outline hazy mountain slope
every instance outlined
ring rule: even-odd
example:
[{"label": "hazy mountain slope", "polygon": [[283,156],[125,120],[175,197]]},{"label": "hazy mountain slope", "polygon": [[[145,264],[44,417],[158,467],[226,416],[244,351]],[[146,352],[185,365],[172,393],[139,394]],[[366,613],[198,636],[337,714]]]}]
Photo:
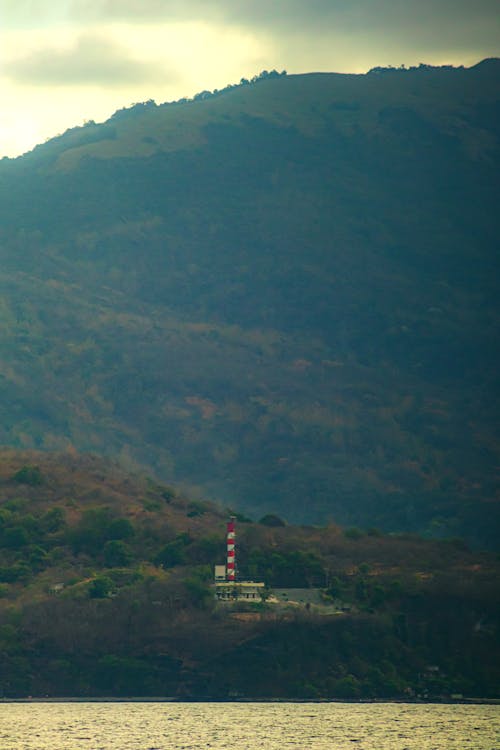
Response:
[{"label": "hazy mountain slope", "polygon": [[153,468],[162,477],[202,488],[202,492],[258,513],[274,509],[295,520],[335,519],[349,523],[462,534],[482,543],[496,538],[495,468],[498,464],[497,295],[499,63],[492,59],[473,68],[374,72],[364,76],[316,74],[264,80],[195,101],[157,107],[150,103],[119,112],[105,124],[74,129],[17,160],[1,162],[2,412],[0,440],[6,444],[50,449],[67,445],[113,454]]}]

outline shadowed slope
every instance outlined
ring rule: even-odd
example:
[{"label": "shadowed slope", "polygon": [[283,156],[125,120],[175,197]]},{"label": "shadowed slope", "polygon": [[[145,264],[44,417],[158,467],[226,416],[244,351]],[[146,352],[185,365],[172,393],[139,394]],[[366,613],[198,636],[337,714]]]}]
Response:
[{"label": "shadowed slope", "polygon": [[1,441],[13,445],[49,449],[71,445],[132,460],[199,492],[257,512],[278,511],[293,520],[333,520],[448,535],[466,534],[475,542],[492,544],[496,536],[495,467],[498,463],[497,408],[497,273],[498,61],[486,61],[473,68],[373,72],[364,76],[318,74],[272,78],[192,102],[157,106],[151,103],[119,112],[106,123],[72,130],[22,158],[0,164],[3,356]]}]

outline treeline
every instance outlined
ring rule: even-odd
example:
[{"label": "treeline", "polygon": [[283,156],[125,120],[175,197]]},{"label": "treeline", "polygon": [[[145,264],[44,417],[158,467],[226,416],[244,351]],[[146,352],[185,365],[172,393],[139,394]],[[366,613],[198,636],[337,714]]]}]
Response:
[{"label": "treeline", "polygon": [[91,457],[20,455],[7,451],[0,462],[0,695],[7,697],[30,695],[88,696],[165,695],[216,697],[355,698],[496,696],[498,683],[496,665],[499,604],[497,586],[498,564],[491,556],[472,554],[463,543],[428,542],[412,535],[392,536],[373,530],[289,526],[275,514],[265,514],[258,523],[238,515],[238,560],[240,577],[265,581],[267,598],[277,589],[314,588],[321,604],[312,606],[265,602],[233,604],[229,610],[216,604],[211,587],[213,565],[224,560],[224,520],[230,512],[184,496],[148,478],[126,476],[117,467]]},{"label": "treeline", "polygon": [[444,64],[444,65],[437,66],[421,63],[420,64],[407,67],[404,63],[399,66],[375,66],[368,71],[368,74],[381,74],[395,72],[425,71],[446,70],[463,70],[466,68],[462,65],[458,66],[448,65]]},{"label": "treeline", "polygon": [[[174,596],[152,585],[146,597],[136,592],[133,601],[121,597],[68,604],[61,600],[49,606],[40,604],[24,610],[16,625],[3,623],[0,632],[1,693],[5,696],[41,695],[78,696],[169,696],[271,698],[436,698],[459,694],[472,697],[494,697],[499,694],[495,668],[486,653],[488,638],[471,637],[460,624],[451,629],[437,609],[431,620],[415,613],[409,618],[384,618],[362,615],[327,619],[298,614],[280,622],[267,618],[251,625],[186,605],[181,587]],[[400,633],[408,625],[422,633],[419,644],[409,644]],[[457,659],[455,649],[466,648],[467,653]],[[444,637],[435,637],[439,627]]]},{"label": "treeline", "polygon": [[[280,73],[274,69],[270,71],[264,70],[249,79],[242,77],[239,83],[232,84],[228,84],[221,89],[203,90],[195,94],[191,97],[183,97],[177,100],[163,103],[159,105],[152,99],[142,102],[135,103],[128,107],[122,108],[118,110],[111,116],[110,120],[116,120],[157,107],[166,107],[209,99],[228,92],[234,89],[245,86],[252,85],[264,80],[282,77],[287,75],[287,71],[283,69]],[[91,125],[95,125],[94,121],[90,120],[86,124]]]}]

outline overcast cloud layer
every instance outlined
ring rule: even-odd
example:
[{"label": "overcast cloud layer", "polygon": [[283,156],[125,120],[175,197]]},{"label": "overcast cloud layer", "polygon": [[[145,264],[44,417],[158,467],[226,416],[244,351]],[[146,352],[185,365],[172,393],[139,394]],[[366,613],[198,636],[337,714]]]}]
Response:
[{"label": "overcast cloud layer", "polygon": [[500,14],[497,0],[319,0],[119,0],[0,0],[1,32],[0,81],[4,110],[0,115],[0,153],[19,153],[45,138],[87,119],[104,119],[119,107],[152,98],[163,102],[250,77],[264,68],[286,69],[290,72],[321,70],[360,73],[376,65],[430,63],[473,64],[484,57],[500,55]]},{"label": "overcast cloud layer", "polygon": [[57,20],[84,22],[128,20],[143,21],[204,20],[217,23],[235,23],[247,26],[271,28],[281,31],[286,29],[307,30],[324,30],[326,24],[335,24],[339,30],[352,31],[370,28],[393,30],[414,34],[416,24],[419,31],[431,33],[437,27],[440,33],[446,33],[448,25],[463,29],[464,36],[468,27],[489,29],[492,40],[498,27],[499,13],[497,0],[378,0],[256,0],[164,0],[3,0],[0,7],[4,9],[3,17],[8,25],[29,25],[34,22],[53,22]]},{"label": "overcast cloud layer", "polygon": [[150,62],[132,58],[127,48],[101,36],[88,33],[80,36],[69,49],[42,48],[17,60],[8,62],[4,67],[4,74],[16,82],[59,86],[76,85],[91,86],[95,84],[101,86],[127,86],[131,84],[150,84],[160,80],[173,82],[177,76],[166,73],[164,67]]}]

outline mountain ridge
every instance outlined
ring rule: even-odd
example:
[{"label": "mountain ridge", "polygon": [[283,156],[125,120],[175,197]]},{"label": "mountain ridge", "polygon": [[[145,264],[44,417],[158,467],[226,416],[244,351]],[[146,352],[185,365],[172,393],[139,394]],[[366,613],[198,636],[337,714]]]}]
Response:
[{"label": "mountain ridge", "polygon": [[476,544],[495,544],[498,502],[495,475],[498,456],[496,372],[497,300],[497,65],[486,61],[470,69],[391,70],[358,76],[315,74],[266,79],[192,102],[154,106],[147,103],[100,124],[76,129],[18,159],[0,162],[0,240],[3,342],[1,443],[51,450],[68,446],[123,457],[204,495],[258,513],[275,511],[294,521],[332,521],[453,536],[465,534]]},{"label": "mountain ridge", "polygon": [[[468,68],[445,65],[441,66],[423,65],[406,68],[374,68],[364,74],[313,72],[297,74],[290,74],[265,71],[251,80],[243,79],[244,83],[232,84],[220,90],[200,92],[192,97],[158,104],[152,99],[130,105],[118,110],[102,123],[97,124],[91,119],[82,126],[76,126],[23,154],[8,161],[23,159],[37,151],[47,150],[55,143],[59,144],[66,139],[71,149],[71,140],[85,133],[92,143],[91,131],[100,129],[102,134],[106,132],[106,127],[115,122],[133,117],[147,116],[159,110],[167,117],[186,105],[200,105],[211,110],[220,105],[220,97],[239,97],[240,102],[249,107],[248,96],[255,99],[256,87],[260,87],[260,104],[253,106],[253,114],[269,117],[269,103],[280,104],[275,95],[286,78],[288,87],[300,90],[292,95],[291,103],[303,104],[302,96],[307,95],[307,89],[299,84],[308,81],[327,81],[332,83],[322,93],[332,93],[336,96],[341,95],[346,87],[342,84],[355,82],[358,88],[369,87],[375,76],[391,75],[397,79],[402,75],[411,77],[425,89],[429,74],[447,76],[459,77],[458,85],[467,88],[467,78],[477,73],[486,74],[497,73],[500,66],[500,58],[487,58]],[[342,110],[358,106],[352,102],[346,102],[341,100],[331,103]],[[270,97],[262,91],[262,83],[272,92]],[[108,129],[109,138],[114,139],[115,135]],[[276,115],[281,122],[286,115]]]}]

